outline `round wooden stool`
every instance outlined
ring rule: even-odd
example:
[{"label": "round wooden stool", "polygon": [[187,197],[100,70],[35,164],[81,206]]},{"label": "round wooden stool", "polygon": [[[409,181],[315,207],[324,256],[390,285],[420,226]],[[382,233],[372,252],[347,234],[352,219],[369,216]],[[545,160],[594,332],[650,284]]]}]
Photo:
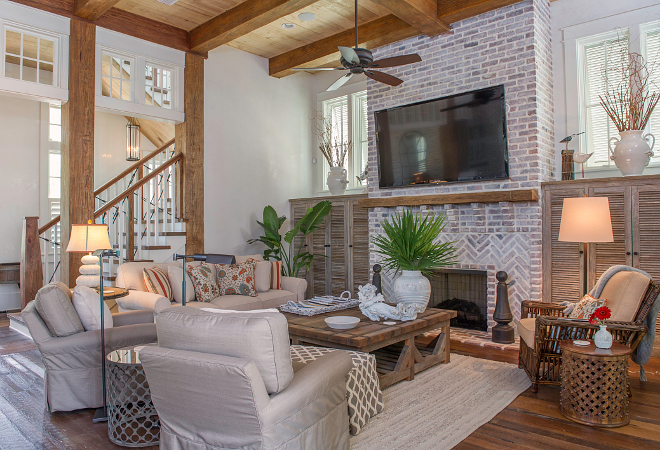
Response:
[{"label": "round wooden stool", "polygon": [[562,351],[561,374],[560,411],[565,417],[581,424],[604,427],[617,427],[627,425],[630,420],[628,416],[629,400],[628,359],[632,351],[629,347],[614,342],[611,349],[598,349],[591,340],[589,346],[579,346],[574,344],[572,340],[562,340],[560,344]]}]

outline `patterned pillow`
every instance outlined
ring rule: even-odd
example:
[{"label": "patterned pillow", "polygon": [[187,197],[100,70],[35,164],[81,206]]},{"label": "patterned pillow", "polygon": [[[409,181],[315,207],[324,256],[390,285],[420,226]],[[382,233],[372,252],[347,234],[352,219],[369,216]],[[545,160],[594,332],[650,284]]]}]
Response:
[{"label": "patterned pillow", "polygon": [[271,284],[270,288],[278,290],[281,289],[281,281],[282,265],[282,261],[275,261],[271,263]]},{"label": "patterned pillow", "polygon": [[143,269],[143,278],[148,292],[155,293],[167,298],[171,301],[172,299],[172,291],[167,274],[161,269],[157,267],[150,269]]},{"label": "patterned pillow", "polygon": [[196,301],[208,302],[221,295],[219,287],[214,277],[213,272],[210,266],[206,264],[201,264],[193,267],[187,266],[186,269],[192,282],[196,295]]},{"label": "patterned pillow", "polygon": [[253,259],[250,259],[243,263],[230,265],[220,264],[216,264],[217,279],[220,289],[221,295],[242,295],[255,297],[258,295],[255,287],[254,274],[257,262]]},{"label": "patterned pillow", "polygon": [[606,299],[597,299],[588,294],[586,294],[575,306],[572,312],[570,313],[569,318],[582,319],[589,319],[595,310],[600,307],[606,305],[607,301]]}]

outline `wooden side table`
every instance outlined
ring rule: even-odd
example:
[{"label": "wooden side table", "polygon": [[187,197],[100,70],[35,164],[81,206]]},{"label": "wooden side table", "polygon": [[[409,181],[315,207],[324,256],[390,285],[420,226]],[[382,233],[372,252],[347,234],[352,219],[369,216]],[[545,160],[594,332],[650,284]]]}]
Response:
[{"label": "wooden side table", "polygon": [[560,405],[560,412],[566,417],[576,422],[587,425],[605,427],[617,427],[627,425],[630,420],[628,416],[629,398],[628,359],[632,351],[629,347],[614,342],[611,349],[598,349],[591,340],[589,346],[579,346],[574,344],[572,340],[563,340],[560,344],[562,351]]}]

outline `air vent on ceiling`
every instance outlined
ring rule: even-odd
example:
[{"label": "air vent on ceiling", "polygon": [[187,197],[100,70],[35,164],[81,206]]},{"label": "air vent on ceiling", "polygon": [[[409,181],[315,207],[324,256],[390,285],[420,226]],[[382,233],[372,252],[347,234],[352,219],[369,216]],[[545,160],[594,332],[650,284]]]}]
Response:
[{"label": "air vent on ceiling", "polygon": [[159,2],[167,5],[170,6],[177,2],[179,0],[156,0]]}]

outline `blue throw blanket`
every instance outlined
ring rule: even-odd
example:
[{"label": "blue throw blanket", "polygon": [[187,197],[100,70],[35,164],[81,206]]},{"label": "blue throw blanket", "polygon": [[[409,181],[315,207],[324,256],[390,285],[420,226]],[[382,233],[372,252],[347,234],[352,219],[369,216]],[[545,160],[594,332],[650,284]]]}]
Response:
[{"label": "blue throw blanket", "polygon": [[[660,310],[660,296],[657,297],[644,322],[648,329],[640,344],[632,356],[633,361],[641,366],[640,381],[646,381],[644,365],[648,363],[652,353],[656,334],[656,319]],[[643,271],[632,267],[621,265],[617,265],[611,267],[603,273],[590,293],[592,297],[599,299],[605,285],[614,274],[623,271],[633,271],[641,273],[652,279],[650,275]]]}]

